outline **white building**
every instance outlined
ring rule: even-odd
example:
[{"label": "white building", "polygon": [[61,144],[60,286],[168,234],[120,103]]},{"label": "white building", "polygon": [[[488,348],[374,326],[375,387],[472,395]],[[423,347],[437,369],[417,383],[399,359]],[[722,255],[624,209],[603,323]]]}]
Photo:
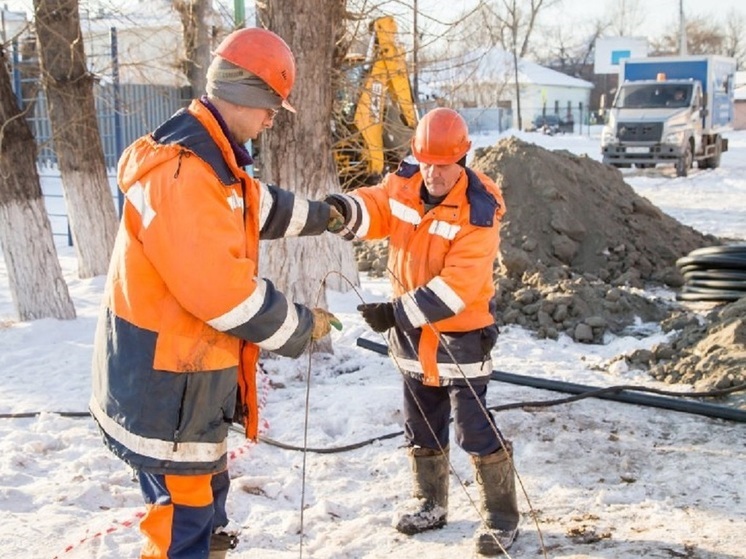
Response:
[{"label": "white building", "polygon": [[108,22],[104,20],[81,21],[83,30],[88,66],[94,74],[104,79],[112,75],[112,29],[116,29],[117,56],[119,64],[119,78],[121,83],[158,85],[178,87],[188,85],[188,81],[180,66],[183,55],[183,42],[181,30],[178,22],[149,22],[137,26],[119,27],[122,22]]},{"label": "white building", "polygon": [[119,78],[121,83],[158,85],[178,87],[189,84],[180,66],[183,55],[183,33],[179,16],[169,3],[158,1],[150,4],[148,9],[135,14],[119,12],[115,14],[100,13],[91,13],[81,10],[81,24],[88,65],[92,72],[104,80],[112,74],[112,30],[116,31],[116,45],[119,64]]},{"label": "white building", "polygon": [[20,11],[15,11],[9,10],[6,6],[0,10],[0,39],[6,45],[32,31],[28,22],[26,12]]},{"label": "white building", "polygon": [[[171,0],[133,0],[113,3],[110,8],[93,10],[82,7],[79,12],[81,28],[88,66],[92,73],[105,83],[112,75],[112,29],[116,33],[120,83],[181,87],[189,84],[182,68],[184,54],[182,22],[179,15],[173,7]],[[13,39],[21,41],[35,41],[33,27],[27,18],[34,16],[25,12],[0,9],[0,39],[7,44]],[[226,12],[216,10],[211,13],[212,27],[220,30],[215,38],[216,44],[234,26]]]},{"label": "white building", "polygon": [[[457,109],[467,108],[495,108],[510,109],[513,114],[513,126],[518,127],[517,113],[518,101],[515,83],[512,54],[496,47],[477,50],[456,58],[431,64],[420,71],[418,78],[442,103]],[[546,113],[559,115],[560,119],[580,122],[586,120],[593,83],[560,73],[521,58],[518,63],[518,89],[520,93],[520,115],[523,128],[528,128],[536,116]]]}]

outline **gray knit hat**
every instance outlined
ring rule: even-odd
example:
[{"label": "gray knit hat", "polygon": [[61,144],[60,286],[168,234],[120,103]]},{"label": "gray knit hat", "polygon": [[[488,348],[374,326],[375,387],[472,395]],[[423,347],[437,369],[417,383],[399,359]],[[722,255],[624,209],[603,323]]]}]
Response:
[{"label": "gray knit hat", "polygon": [[275,92],[261,79],[254,74],[235,65],[225,60],[219,56],[215,56],[208,68],[206,90],[208,96],[215,97],[240,106],[271,109],[279,109],[282,105],[282,98]]}]

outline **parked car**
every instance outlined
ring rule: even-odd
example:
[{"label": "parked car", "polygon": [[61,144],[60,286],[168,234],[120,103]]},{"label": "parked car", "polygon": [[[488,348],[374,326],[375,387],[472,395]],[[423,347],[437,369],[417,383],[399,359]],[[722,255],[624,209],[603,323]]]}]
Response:
[{"label": "parked car", "polygon": [[557,133],[572,133],[574,125],[573,121],[564,121],[556,114],[546,114],[544,115],[538,115],[534,118],[529,131],[539,131],[546,134],[553,135]]}]

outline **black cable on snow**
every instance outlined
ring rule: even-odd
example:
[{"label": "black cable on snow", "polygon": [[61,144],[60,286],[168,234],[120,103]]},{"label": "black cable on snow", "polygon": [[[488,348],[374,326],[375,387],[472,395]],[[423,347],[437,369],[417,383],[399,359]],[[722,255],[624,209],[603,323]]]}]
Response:
[{"label": "black cable on snow", "polygon": [[733,244],[729,245],[705,247],[691,251],[688,255],[677,260],[676,265],[683,276],[685,282],[680,293],[676,295],[677,300],[688,301],[731,302],[746,297],[746,244]]},{"label": "black cable on snow", "polygon": [[[665,409],[738,422],[746,422],[746,411],[738,409],[698,402],[688,401],[683,398],[719,397],[738,392],[746,391],[746,384],[711,391],[683,393],[633,385],[619,385],[602,388],[515,374],[503,371],[493,370],[491,376],[492,380],[547,390],[575,394],[565,398],[531,401],[523,401],[487,407],[491,411],[504,411],[512,409],[529,409],[549,407],[578,401],[588,398],[596,398]],[[259,436],[259,440],[266,444],[287,450],[300,451],[322,454],[331,454],[352,451],[377,442],[398,437],[405,433],[397,431],[347,445],[320,448],[306,447],[288,444],[268,437]],[[49,413],[72,418],[90,417],[90,412],[23,412],[23,413],[0,414],[0,419],[32,418],[44,413]],[[387,345],[358,337],[356,345],[383,355],[387,355]],[[243,428],[231,424],[230,429],[243,434]]]},{"label": "black cable on snow", "polygon": [[[746,390],[746,385],[735,386],[727,389],[696,393],[682,393],[637,386],[626,385],[603,388],[515,374],[502,371],[493,371],[490,377],[493,380],[554,391],[576,394],[586,397],[595,397],[622,402],[661,408],[741,422],[746,422],[746,410],[683,400],[681,397],[714,397]],[[356,345],[384,355],[388,354],[386,345],[358,337]],[[666,398],[637,394],[633,392],[645,392],[674,397]],[[521,407],[528,404],[520,403]]]},{"label": "black cable on snow", "polygon": [[[746,422],[746,411],[734,408],[684,400],[683,398],[719,397],[746,390],[746,384],[711,391],[682,393],[632,385],[620,385],[602,388],[519,375],[502,371],[492,371],[491,380],[574,394],[565,398],[534,401],[524,401],[487,407],[490,411],[502,411],[521,408],[525,409],[549,407],[573,402],[592,397],[707,416],[714,418],[740,422]],[[343,446],[319,448],[306,448],[284,443],[265,437],[260,437],[260,441],[286,450],[301,451],[323,454],[341,453],[361,448],[376,442],[393,438],[403,435],[403,430]],[[362,338],[357,338],[357,345],[383,355],[387,355],[387,346]],[[653,396],[644,393],[658,394]],[[239,432],[244,431],[236,427]]]}]

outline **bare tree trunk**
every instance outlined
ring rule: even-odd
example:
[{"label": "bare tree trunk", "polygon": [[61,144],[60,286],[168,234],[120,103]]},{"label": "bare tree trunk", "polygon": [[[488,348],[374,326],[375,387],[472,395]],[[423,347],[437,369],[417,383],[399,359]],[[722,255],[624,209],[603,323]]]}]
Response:
[{"label": "bare tree trunk", "polygon": [[[278,116],[273,129],[262,138],[262,172],[264,180],[294,191],[296,195],[312,199],[321,199],[333,192],[341,192],[332,152],[331,123],[333,94],[332,65],[335,41],[342,31],[345,0],[268,0],[258,13],[266,27],[277,33],[288,43],[296,58],[297,78],[290,99],[298,113],[294,115],[282,110]],[[326,306],[326,297],[321,286],[327,273],[335,271],[327,280],[327,286],[338,291],[347,291],[350,285],[340,277],[339,273],[354,285],[360,284],[351,245],[326,232],[319,237],[281,240],[262,244],[262,273],[277,283],[281,290],[297,301],[314,306]],[[330,351],[330,346],[319,349]]]},{"label": "bare tree trunk", "polygon": [[179,13],[182,23],[185,54],[182,63],[182,69],[190,84],[194,97],[199,97],[205,92],[206,82],[206,74],[211,58],[211,21],[212,7],[211,0],[173,0],[173,7]]},{"label": "bare tree trunk", "polygon": [[518,130],[523,130],[521,108],[521,97],[519,77],[519,60],[516,49],[514,47],[512,51],[514,80],[516,103],[516,111]]},{"label": "bare tree trunk", "polygon": [[11,294],[20,320],[30,320],[48,317],[63,319],[75,319],[75,309],[64,280],[54,245],[52,231],[46,211],[36,165],[36,145],[27,122],[17,106],[6,67],[5,51],[0,47],[0,242],[8,271]]},{"label": "bare tree trunk", "polygon": [[109,185],[97,121],[92,85],[93,80],[87,69],[79,18],[78,0],[34,0],[36,30],[40,48],[42,75],[48,102],[55,149],[58,158],[71,230],[78,257],[78,275],[83,278],[105,274],[116,234],[118,222],[113,199]]}]

